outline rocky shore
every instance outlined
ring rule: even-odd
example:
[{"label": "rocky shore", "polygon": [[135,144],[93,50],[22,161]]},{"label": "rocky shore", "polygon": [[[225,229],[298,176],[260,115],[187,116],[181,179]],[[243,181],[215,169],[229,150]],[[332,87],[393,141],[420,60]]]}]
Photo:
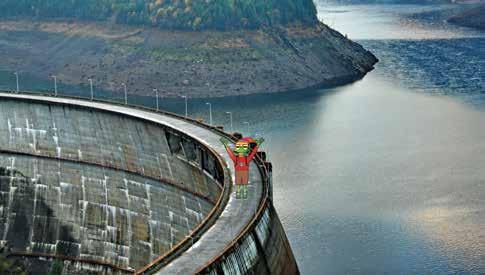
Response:
[{"label": "rocky shore", "polygon": [[75,85],[87,83],[89,78],[95,79],[97,88],[109,91],[121,91],[121,83],[127,83],[129,93],[141,95],[152,95],[152,89],[157,88],[166,97],[185,95],[192,97],[216,97],[262,93],[271,93],[344,84],[360,79],[373,68],[378,59],[362,47],[321,23],[314,26],[294,26],[267,28],[256,30],[218,31],[166,31],[154,28],[71,21],[34,22],[22,19],[16,20],[0,21],[0,56],[2,67],[14,71],[26,71],[40,78],[46,78],[54,74],[64,83]]}]

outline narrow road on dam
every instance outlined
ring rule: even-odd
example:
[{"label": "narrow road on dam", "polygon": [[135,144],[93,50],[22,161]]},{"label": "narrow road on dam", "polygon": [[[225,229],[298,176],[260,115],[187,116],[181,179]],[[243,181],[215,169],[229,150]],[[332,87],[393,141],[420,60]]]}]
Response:
[{"label": "narrow road on dam", "polygon": [[[160,268],[159,264],[153,263],[150,273],[155,271],[159,274],[193,274],[210,263],[224,252],[226,248],[232,244],[246,228],[250,224],[258,210],[264,195],[263,176],[255,163],[252,163],[249,196],[247,200],[236,200],[235,193],[231,194],[227,203],[222,205],[224,209],[215,223],[200,236],[191,246],[167,265]],[[82,99],[54,97],[30,94],[19,94],[0,92],[0,99],[11,99],[27,101],[76,106],[109,112],[153,122],[186,134],[216,152],[225,162],[232,178],[234,177],[234,169],[224,147],[219,140],[222,136],[217,132],[180,117],[169,114],[160,113],[146,109],[136,108],[104,102],[83,100]]]}]

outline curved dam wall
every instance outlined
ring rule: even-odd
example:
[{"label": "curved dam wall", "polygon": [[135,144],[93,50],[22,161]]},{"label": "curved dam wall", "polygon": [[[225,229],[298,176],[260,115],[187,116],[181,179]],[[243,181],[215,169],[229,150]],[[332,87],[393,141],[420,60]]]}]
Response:
[{"label": "curved dam wall", "polygon": [[64,274],[133,271],[148,264],[174,247],[202,222],[213,208],[221,193],[223,172],[214,155],[198,142],[165,126],[125,116],[80,107],[10,99],[0,99],[0,244],[7,247],[11,253],[24,259],[33,258],[26,264],[28,271],[46,273],[60,267]]},{"label": "curved dam wall", "polygon": [[249,200],[237,200],[231,190],[231,177],[235,171],[219,139],[223,136],[233,138],[221,130],[190,119],[137,106],[129,106],[108,102],[52,97],[43,95],[6,93],[0,91],[0,226],[0,253],[21,263],[30,273],[77,274],[111,274],[130,273],[149,274],[300,274],[285,233],[272,203],[272,166],[266,159],[264,152],[259,153],[252,164]]}]

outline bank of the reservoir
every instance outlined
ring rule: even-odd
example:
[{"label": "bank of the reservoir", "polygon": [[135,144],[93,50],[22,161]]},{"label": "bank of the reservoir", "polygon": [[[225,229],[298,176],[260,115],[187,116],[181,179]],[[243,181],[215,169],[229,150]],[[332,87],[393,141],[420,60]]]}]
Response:
[{"label": "bank of the reservoir", "polygon": [[27,72],[41,79],[55,74],[62,83],[73,85],[86,84],[89,78],[95,79],[97,88],[109,91],[121,91],[121,83],[127,83],[129,93],[141,95],[151,95],[154,88],[158,88],[164,97],[173,97],[186,94],[192,97],[215,97],[278,92],[344,84],[359,79],[372,69],[377,61],[376,57],[359,45],[321,23],[311,26],[299,25],[249,30],[242,29],[229,31],[210,30],[202,31],[171,31],[143,26],[132,26],[103,23],[95,23],[71,21],[49,21],[35,22],[25,19],[0,21],[0,57],[7,70]]}]

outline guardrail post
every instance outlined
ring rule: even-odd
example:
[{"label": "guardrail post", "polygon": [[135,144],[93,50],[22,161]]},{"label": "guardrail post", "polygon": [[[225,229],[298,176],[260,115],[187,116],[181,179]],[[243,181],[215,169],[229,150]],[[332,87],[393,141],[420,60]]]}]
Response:
[{"label": "guardrail post", "polygon": [[155,93],[156,97],[156,108],[158,112],[159,110],[159,96],[158,89],[156,88],[154,89],[153,89]]},{"label": "guardrail post", "polygon": [[185,118],[188,118],[188,96],[186,95],[181,97],[184,98],[185,102]]},{"label": "guardrail post", "polygon": [[20,73],[16,72],[14,74],[16,77],[16,92],[19,93],[19,74]]},{"label": "guardrail post", "polygon": [[56,98],[58,94],[57,85],[57,76],[53,75],[52,77],[54,80],[54,95]]},{"label": "guardrail post", "polygon": [[127,87],[125,83],[122,83],[123,88],[124,86],[124,91],[125,105],[128,105],[128,100],[127,91]]},{"label": "guardrail post", "polygon": [[87,80],[91,83],[90,84],[91,100],[92,102],[94,99],[94,94],[93,83],[93,79],[92,80],[91,78]]}]

